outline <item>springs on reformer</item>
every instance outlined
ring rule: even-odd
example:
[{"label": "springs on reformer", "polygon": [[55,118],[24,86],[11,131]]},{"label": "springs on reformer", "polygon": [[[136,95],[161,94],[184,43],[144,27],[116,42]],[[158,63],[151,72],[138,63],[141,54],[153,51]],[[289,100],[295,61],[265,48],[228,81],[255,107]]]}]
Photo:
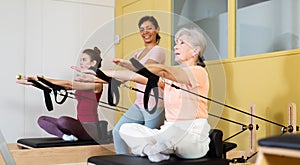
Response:
[{"label": "springs on reformer", "polygon": [[[242,128],[242,130],[247,130],[248,128],[251,132],[254,128],[254,125],[253,124],[249,124],[247,127],[247,125],[243,125]],[[259,128],[258,124],[255,125],[255,130],[258,130]]]},{"label": "springs on reformer", "polygon": [[[286,126],[288,127],[283,127],[282,126],[281,131],[283,134],[287,132],[292,133],[294,131],[294,127],[291,125]],[[296,126],[295,131],[299,131],[299,126]]]}]

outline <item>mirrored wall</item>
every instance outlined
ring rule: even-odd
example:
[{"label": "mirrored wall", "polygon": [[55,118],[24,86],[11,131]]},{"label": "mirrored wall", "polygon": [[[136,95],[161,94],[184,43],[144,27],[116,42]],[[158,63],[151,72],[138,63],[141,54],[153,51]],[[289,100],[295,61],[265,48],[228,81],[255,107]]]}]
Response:
[{"label": "mirrored wall", "polygon": [[[218,55],[208,53],[204,56],[206,60],[211,60],[224,59],[228,57],[228,21],[227,16],[228,18],[227,7],[227,0],[173,0],[173,13],[178,16],[174,18],[173,25],[175,33],[180,27],[187,26],[185,23],[191,21],[200,27],[207,35],[215,47],[218,52]],[[187,18],[186,22],[182,21]]]},{"label": "mirrored wall", "polygon": [[236,56],[246,56],[271,52],[287,50],[299,48],[300,22],[300,1],[298,0],[237,0],[237,23],[236,27],[237,37],[237,45]]}]

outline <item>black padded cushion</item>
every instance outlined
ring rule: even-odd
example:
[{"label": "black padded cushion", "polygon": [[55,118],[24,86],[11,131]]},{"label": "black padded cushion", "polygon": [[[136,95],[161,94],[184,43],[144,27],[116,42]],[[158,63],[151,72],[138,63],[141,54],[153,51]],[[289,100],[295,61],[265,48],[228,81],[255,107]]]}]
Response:
[{"label": "black padded cushion", "polygon": [[88,145],[94,145],[98,144],[96,141],[92,140],[83,140],[75,141],[69,142],[71,141],[65,141],[60,138],[54,137],[47,137],[45,138],[26,138],[17,140],[17,144],[18,143],[34,148],[38,148],[53,147],[73,146]]},{"label": "black padded cushion", "polygon": [[223,142],[223,158],[226,159],[227,155],[226,155],[228,151],[229,151],[237,147],[237,144],[235,143],[227,142]]},{"label": "black padded cushion", "polygon": [[223,148],[223,144],[222,140],[223,136],[223,132],[220,130],[216,129],[212,129],[210,132],[209,136],[211,140],[209,146],[210,149],[209,150],[207,154],[207,157],[214,158],[222,158]]},{"label": "black padded cushion", "polygon": [[237,147],[237,144],[235,143],[227,142],[223,142],[223,152],[225,153]]},{"label": "black padded cushion", "polygon": [[289,134],[287,135],[283,135],[273,136],[262,139],[258,141],[259,146],[274,147],[282,148],[293,149],[300,150],[300,134]]},{"label": "black padded cushion", "polygon": [[228,161],[224,159],[215,158],[215,159],[210,158],[190,159],[183,159],[179,158],[176,156],[172,155],[170,159],[166,161],[162,161],[157,163],[153,163],[148,160],[148,158],[144,157],[140,157],[124,155],[110,155],[106,156],[98,156],[90,157],[88,160],[89,163],[93,163],[97,165],[155,165],[185,165],[189,164],[214,165],[229,165]]}]

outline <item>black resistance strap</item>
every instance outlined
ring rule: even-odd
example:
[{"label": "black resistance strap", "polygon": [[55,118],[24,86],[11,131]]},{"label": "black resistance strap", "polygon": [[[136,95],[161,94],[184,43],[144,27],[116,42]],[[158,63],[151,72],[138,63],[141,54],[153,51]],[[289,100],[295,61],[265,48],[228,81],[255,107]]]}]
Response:
[{"label": "black resistance strap", "polygon": [[[218,104],[236,111],[242,113],[259,119],[273,124],[279,126],[283,128],[281,129],[286,129],[287,127],[283,125],[272,121],[252,114],[239,109],[220,102],[204,96],[190,91],[179,87],[173,84],[168,84],[167,82],[167,84],[172,86],[172,87],[186,92],[197,96],[203,98],[207,100]],[[136,60],[136,59],[132,58],[130,60],[134,67],[136,67],[139,71],[136,73],[138,73],[146,77],[151,77],[152,74],[153,76],[153,73],[152,73],[148,70],[140,63]],[[141,71],[140,70],[144,69],[145,70]],[[151,84],[150,87],[148,88],[151,88]],[[151,73],[148,73],[149,72]]]},{"label": "black resistance strap", "polygon": [[52,101],[50,95],[50,94],[52,90],[46,87],[35,80],[28,80],[28,82],[32,82],[34,85],[36,87],[42,90],[43,90],[45,103],[48,111],[52,111],[53,110],[53,106]]},{"label": "black resistance strap", "polygon": [[[50,94],[53,91],[55,98],[56,103],[61,104],[63,104],[66,100],[68,96],[68,93],[65,88],[58,85],[56,85],[44,79],[45,78],[38,77],[38,80],[42,82],[44,84],[48,86],[48,87],[45,86],[38,82],[39,81],[33,80],[28,80],[28,82],[32,82],[34,85],[36,87],[42,90],[43,90],[45,103],[48,111],[52,111],[53,110],[53,106]],[[63,97],[59,102],[58,97],[58,92],[60,96],[64,96]],[[49,87],[51,88],[48,88]]]},{"label": "black resistance strap", "polygon": [[[75,99],[76,98],[68,95],[71,95],[76,96],[84,99],[93,101],[95,100],[92,100],[88,97],[79,95],[72,92],[67,91],[64,87],[57,85],[53,84],[50,82],[42,78],[39,78],[39,80],[43,81],[43,83],[48,85],[55,89],[60,89],[59,91],[64,90],[62,91],[67,92],[67,94],[62,92],[56,92],[56,98],[58,94],[59,95],[64,97],[64,101],[66,97],[67,98]],[[53,107],[50,95],[52,90],[49,88],[43,85],[37,81],[35,80],[27,80],[35,85],[32,85],[44,91],[45,100],[46,106],[49,111],[53,110]],[[228,119],[224,118],[223,117],[208,113],[208,115],[224,120],[228,122],[229,122],[243,126],[242,127],[242,131],[232,136],[231,136],[224,141],[226,141],[230,139],[244,131],[247,130],[248,127],[250,131],[250,129],[251,125],[248,126],[244,124]],[[123,107],[119,106],[113,106],[119,109],[112,108],[104,105],[102,105],[98,104],[99,107],[101,107],[116,111],[120,112],[125,113],[128,108]],[[131,90],[133,90],[142,93],[146,93],[136,88],[135,88],[127,86],[126,84],[122,84],[125,85],[123,86]],[[110,104],[99,100],[98,103],[106,104],[111,106]],[[163,100],[163,98],[159,97],[157,98]],[[61,105],[64,102],[60,102]],[[153,96],[151,93],[150,95],[153,97]]]},{"label": "black resistance strap", "polygon": [[[114,106],[116,106],[119,102],[120,96],[118,88],[120,86],[121,82],[113,78],[108,76],[105,74],[99,69],[95,67],[91,66],[89,69],[95,72],[98,78],[99,78],[107,82],[108,84],[108,101],[109,105]],[[114,96],[116,100],[114,103]]]},{"label": "black resistance strap", "polygon": [[[38,77],[39,82],[40,81],[51,88],[52,88],[53,94],[54,92],[54,97],[57,104],[63,104],[66,100],[68,96],[68,94],[67,90],[63,87],[52,83],[48,81],[41,77]],[[58,92],[62,97],[63,95],[63,97],[59,102],[58,97]]]},{"label": "black resistance strap", "polygon": [[[149,78],[148,79],[144,93],[144,96],[143,101],[145,110],[151,114],[152,114],[156,111],[157,107],[159,94],[158,87],[159,76],[156,75],[151,72],[146,68],[138,61],[134,58],[131,58],[130,60],[134,67],[138,69],[137,73],[147,78]],[[150,93],[153,89],[153,93],[155,100],[156,103],[155,103],[154,107],[153,107],[149,109],[148,105],[150,94]]]}]

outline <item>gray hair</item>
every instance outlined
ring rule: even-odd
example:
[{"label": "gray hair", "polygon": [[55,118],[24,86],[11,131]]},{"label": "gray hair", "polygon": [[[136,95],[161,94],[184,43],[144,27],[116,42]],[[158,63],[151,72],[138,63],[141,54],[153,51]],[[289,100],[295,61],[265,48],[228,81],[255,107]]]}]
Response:
[{"label": "gray hair", "polygon": [[206,50],[207,44],[207,42],[202,32],[201,31],[194,28],[193,29],[181,28],[175,35],[175,37],[176,39],[184,35],[187,37],[187,42],[193,46],[194,47],[199,47],[200,49],[200,51],[199,55],[202,56]]},{"label": "gray hair", "polygon": [[201,66],[205,67],[204,60],[204,56],[203,58],[204,52],[205,52],[207,47],[207,43],[206,39],[203,34],[199,29],[192,28],[192,29],[185,28],[181,28],[175,35],[175,39],[177,39],[182,36],[184,35],[188,38],[186,38],[186,42],[187,42],[194,48],[199,48],[199,52],[197,64]]}]

